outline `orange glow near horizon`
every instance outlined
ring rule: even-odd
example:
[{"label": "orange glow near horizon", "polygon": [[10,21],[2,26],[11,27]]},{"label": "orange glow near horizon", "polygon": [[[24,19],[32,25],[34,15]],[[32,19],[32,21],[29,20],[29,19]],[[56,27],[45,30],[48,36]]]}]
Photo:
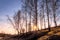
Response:
[{"label": "orange glow near horizon", "polygon": [[38,26],[37,28],[34,24],[32,27],[32,31],[34,31],[38,30]]},{"label": "orange glow near horizon", "polygon": [[0,23],[0,33],[10,34],[14,35],[12,34],[17,34],[17,31],[12,27],[13,26],[8,23]]},{"label": "orange glow near horizon", "polygon": [[[3,32],[1,33],[13,34],[17,34],[17,32],[11,24],[7,23],[0,23],[0,33]],[[37,27],[35,27],[37,26],[32,24],[31,29],[31,31],[35,31],[38,30],[38,27],[40,31],[41,27],[39,24]],[[23,30],[24,28],[26,32],[26,30],[25,25],[24,27],[23,25]],[[43,26],[42,28],[44,28]]]}]

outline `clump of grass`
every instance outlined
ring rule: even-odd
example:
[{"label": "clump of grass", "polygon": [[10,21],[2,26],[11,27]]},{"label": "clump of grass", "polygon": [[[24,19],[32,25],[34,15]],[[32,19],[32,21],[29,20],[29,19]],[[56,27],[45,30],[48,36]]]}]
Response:
[{"label": "clump of grass", "polygon": [[46,36],[43,36],[37,40],[45,40],[50,36],[44,35]]},{"label": "clump of grass", "polygon": [[60,32],[57,33],[55,34],[60,36]]},{"label": "clump of grass", "polygon": [[50,33],[49,31],[47,35],[51,35],[50,36],[55,34],[56,32],[55,31],[51,31]]}]

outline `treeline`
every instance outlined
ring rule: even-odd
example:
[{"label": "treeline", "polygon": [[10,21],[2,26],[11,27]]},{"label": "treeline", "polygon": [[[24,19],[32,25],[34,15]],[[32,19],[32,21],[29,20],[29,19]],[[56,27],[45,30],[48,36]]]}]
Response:
[{"label": "treeline", "polygon": [[48,26],[48,30],[51,31],[50,27],[51,27],[52,24],[55,24],[53,25],[57,27],[58,26],[58,22],[60,18],[59,19],[60,12],[59,14],[60,9],[59,11],[60,7],[60,3],[59,5],[60,1],[60,0],[21,0],[21,7],[22,5],[21,10],[17,10],[19,11],[14,15],[13,14],[13,19],[12,19],[8,16],[7,15],[8,19],[14,28],[17,30],[18,34],[26,32],[29,32],[33,30],[33,31],[42,29],[43,28],[47,28]]}]

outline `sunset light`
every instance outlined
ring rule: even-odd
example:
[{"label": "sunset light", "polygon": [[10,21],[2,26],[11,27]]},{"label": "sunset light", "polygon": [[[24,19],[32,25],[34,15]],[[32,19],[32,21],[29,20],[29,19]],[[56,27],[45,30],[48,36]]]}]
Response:
[{"label": "sunset light", "polygon": [[60,0],[0,0],[0,40],[60,40]]}]

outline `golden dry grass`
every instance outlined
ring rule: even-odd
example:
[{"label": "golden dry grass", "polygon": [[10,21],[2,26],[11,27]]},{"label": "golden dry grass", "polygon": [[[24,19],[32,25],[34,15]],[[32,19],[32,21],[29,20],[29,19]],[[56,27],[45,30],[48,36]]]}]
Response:
[{"label": "golden dry grass", "polygon": [[[39,38],[37,39],[40,40],[45,40],[49,37],[53,35],[60,35],[60,27],[55,27],[51,28],[51,31],[46,34],[46,35]],[[44,31],[46,31],[45,29]]]}]

